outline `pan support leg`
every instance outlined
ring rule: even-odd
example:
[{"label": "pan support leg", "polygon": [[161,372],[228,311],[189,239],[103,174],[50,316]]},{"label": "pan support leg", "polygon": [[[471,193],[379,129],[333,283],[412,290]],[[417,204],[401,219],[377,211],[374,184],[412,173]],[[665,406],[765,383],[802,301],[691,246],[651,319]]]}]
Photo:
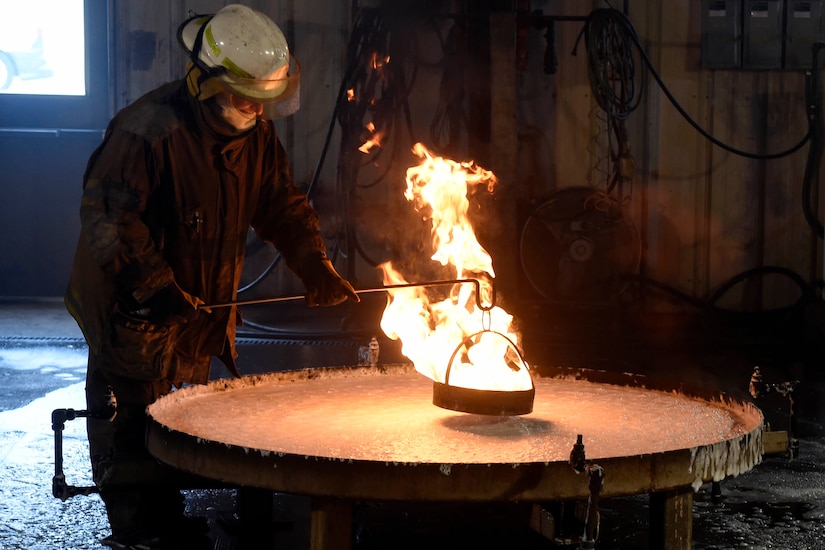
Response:
[{"label": "pan support leg", "polygon": [[237,511],[240,524],[240,543],[243,548],[257,548],[268,549],[274,547],[273,530],[273,517],[274,513],[273,498],[273,491],[249,487],[240,487],[237,491]]},{"label": "pan support leg", "polygon": [[311,529],[310,546],[311,550],[350,550],[352,546],[353,528],[353,503],[345,499],[322,497],[313,497],[311,508]]},{"label": "pan support leg", "polygon": [[683,550],[690,550],[692,543],[692,525],[693,491],[691,487],[685,487],[650,494],[650,515],[649,519],[650,531],[649,548],[654,549]]}]

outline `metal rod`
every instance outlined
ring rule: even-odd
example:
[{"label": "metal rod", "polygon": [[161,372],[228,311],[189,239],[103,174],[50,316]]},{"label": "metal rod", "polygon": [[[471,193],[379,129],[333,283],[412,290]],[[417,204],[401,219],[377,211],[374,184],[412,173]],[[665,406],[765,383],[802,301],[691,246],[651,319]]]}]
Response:
[{"label": "metal rod", "polygon": [[[398,289],[420,287],[428,287],[469,283],[474,285],[476,293],[475,296],[477,307],[483,311],[489,311],[494,307],[495,299],[495,290],[492,286],[491,303],[487,305],[481,303],[481,287],[479,279],[454,279],[452,280],[442,280],[418,283],[406,283],[389,285],[381,287],[368,288],[355,290],[355,294],[361,294],[381,292]],[[272,297],[242,300],[211,304],[200,305],[198,309],[205,310],[216,308],[290,301],[304,299],[305,295],[294,295],[288,296]]]}]

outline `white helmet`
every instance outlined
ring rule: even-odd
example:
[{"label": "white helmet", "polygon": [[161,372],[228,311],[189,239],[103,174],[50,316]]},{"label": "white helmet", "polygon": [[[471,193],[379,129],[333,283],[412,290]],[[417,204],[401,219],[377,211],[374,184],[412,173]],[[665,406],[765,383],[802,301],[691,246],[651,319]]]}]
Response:
[{"label": "white helmet", "polygon": [[290,55],[286,39],[277,25],[265,15],[251,8],[241,5],[228,5],[213,15],[197,15],[188,19],[178,28],[178,39],[192,61],[202,72],[205,78],[213,78],[230,92],[249,100],[261,103],[283,102],[288,100],[297,101],[300,79],[300,65]]}]

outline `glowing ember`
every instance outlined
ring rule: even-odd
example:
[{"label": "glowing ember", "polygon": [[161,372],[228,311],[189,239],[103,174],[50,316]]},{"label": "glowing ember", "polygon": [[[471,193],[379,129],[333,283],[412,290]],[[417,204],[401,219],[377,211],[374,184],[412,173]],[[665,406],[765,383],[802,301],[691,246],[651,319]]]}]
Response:
[{"label": "glowing ember", "polygon": [[388,64],[390,60],[390,56],[388,55],[381,57],[378,52],[373,52],[371,58],[370,66],[375,70],[382,68],[387,64]]},{"label": "glowing ember", "polygon": [[366,129],[372,137],[359,147],[359,151],[363,153],[368,153],[372,148],[381,146],[381,140],[382,136],[381,132],[376,131],[374,123],[370,122],[366,125]]},{"label": "glowing ember", "polygon": [[[455,279],[479,279],[482,296],[476,297],[476,286],[472,284],[455,284],[446,300],[431,302],[427,288],[417,287],[391,290],[381,323],[381,328],[389,338],[401,340],[403,354],[411,360],[418,371],[437,382],[474,389],[511,391],[531,389],[531,378],[516,349],[519,339],[512,327],[512,316],[498,306],[490,307],[493,295],[491,283],[494,274],[491,257],[478,242],[468,216],[469,202],[467,196],[474,186],[485,185],[490,192],[496,184],[496,175],[470,162],[458,162],[434,156],[419,142],[412,150],[421,160],[420,164],[407,170],[405,196],[418,212],[428,217],[432,223],[432,260],[454,269]],[[406,284],[406,278],[388,262],[381,265],[384,285]],[[445,375],[449,366],[449,381]]]}]

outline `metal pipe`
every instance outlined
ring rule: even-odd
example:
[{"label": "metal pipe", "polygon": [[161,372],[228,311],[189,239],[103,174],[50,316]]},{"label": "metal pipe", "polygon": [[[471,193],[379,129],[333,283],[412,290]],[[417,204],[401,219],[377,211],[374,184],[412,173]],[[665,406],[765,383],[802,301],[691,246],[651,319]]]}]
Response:
[{"label": "metal pipe", "polygon": [[767,383],[763,381],[760,366],[755,366],[749,382],[749,392],[754,399],[762,397],[772,391],[787,397],[789,401],[788,460],[793,460],[798,456],[799,442],[795,436],[796,430],[796,418],[794,406],[795,405],[793,393],[799,382],[798,380],[782,382],[783,383]]},{"label": "metal pipe", "polygon": [[588,486],[589,492],[584,530],[578,550],[590,550],[594,549],[598,537],[600,517],[598,508],[600,495],[604,484],[604,469],[600,466],[587,461],[585,453],[582,434],[578,434],[576,443],[574,444],[569,457],[569,464],[577,474],[583,472],[587,473],[589,480]]},{"label": "metal pipe", "polygon": [[55,409],[52,413],[52,428],[54,432],[55,468],[52,484],[52,492],[53,496],[65,502],[69,498],[78,495],[88,495],[99,492],[98,486],[90,486],[82,487],[68,484],[63,469],[63,444],[62,435],[66,422],[80,418],[92,418],[114,420],[117,413],[117,402],[111,386],[107,390],[107,398],[106,405],[100,408],[91,410]]},{"label": "metal pipe", "polygon": [[2,127],[0,130],[0,135],[34,134],[41,135],[51,135],[58,138],[64,135],[73,135],[78,134],[85,135],[87,134],[92,135],[97,134],[102,138],[105,133],[105,129],[84,129],[62,128],[38,128],[16,127]]},{"label": "metal pipe", "polygon": [[[474,285],[476,293],[475,298],[477,307],[483,311],[489,311],[494,307],[495,301],[495,290],[491,284],[492,291],[490,304],[485,305],[481,303],[481,287],[480,280],[476,279],[456,279],[452,280],[442,280],[419,283],[410,283],[396,284],[379,287],[361,289],[355,290],[355,294],[360,294],[381,292],[398,289],[420,287],[427,287],[470,283]],[[272,297],[232,301],[220,303],[199,305],[199,309],[204,310],[215,308],[280,302],[304,299],[305,295],[293,295],[289,296]]]}]

